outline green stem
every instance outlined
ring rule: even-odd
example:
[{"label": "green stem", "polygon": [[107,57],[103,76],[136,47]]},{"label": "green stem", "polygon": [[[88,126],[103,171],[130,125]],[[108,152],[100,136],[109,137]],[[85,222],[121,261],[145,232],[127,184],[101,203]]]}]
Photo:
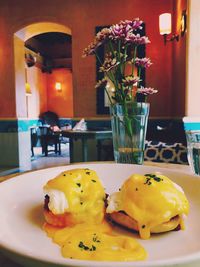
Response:
[{"label": "green stem", "polygon": [[105,87],[105,91],[108,97],[111,107],[113,107],[112,99],[111,98],[109,94],[107,89]]},{"label": "green stem", "polygon": [[103,64],[100,58],[96,52],[95,50],[96,59],[97,58],[101,66],[103,65]]},{"label": "green stem", "polygon": [[[138,70],[138,76],[140,80],[141,75],[141,67],[139,67]],[[138,83],[138,89],[140,85],[140,81]]]},{"label": "green stem", "polygon": [[121,61],[121,42],[119,39],[118,44],[118,58],[120,69],[120,74],[123,75],[123,66],[121,65],[123,65]]},{"label": "green stem", "polygon": [[137,46],[135,46],[134,49],[133,61],[132,66],[132,76],[133,76],[135,64],[135,60],[137,53]]},{"label": "green stem", "polygon": [[110,40],[108,44],[113,57],[115,57],[115,52],[111,41]]},{"label": "green stem", "polygon": [[124,51],[124,55],[123,64],[124,62],[123,69],[123,74],[125,77],[125,70],[126,64],[127,50],[128,45],[126,45]]}]

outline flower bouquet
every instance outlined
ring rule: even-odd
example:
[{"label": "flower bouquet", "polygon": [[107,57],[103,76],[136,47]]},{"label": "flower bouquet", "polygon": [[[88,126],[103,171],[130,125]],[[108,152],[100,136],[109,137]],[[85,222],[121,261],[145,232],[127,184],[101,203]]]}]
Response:
[{"label": "flower bouquet", "polygon": [[[150,58],[138,58],[138,48],[145,45],[150,42],[147,36],[141,36],[139,32],[143,26],[143,22],[137,18],[132,21],[128,20],[121,21],[117,24],[115,24],[108,28],[104,28],[99,32],[98,32],[93,41],[83,52],[83,57],[90,55],[95,55],[100,64],[99,72],[104,73],[104,77],[97,83],[96,88],[104,88],[110,103],[110,110],[112,118],[113,141],[114,147],[114,157],[117,162],[133,163],[142,164],[143,160],[147,122],[149,111],[149,104],[146,103],[148,95],[157,93],[156,89],[149,87],[144,87],[141,85],[143,81],[141,75],[142,69],[146,69],[152,65]],[[103,62],[99,56],[100,48],[104,46],[105,54]],[[139,101],[139,96],[143,95],[143,102]]]}]

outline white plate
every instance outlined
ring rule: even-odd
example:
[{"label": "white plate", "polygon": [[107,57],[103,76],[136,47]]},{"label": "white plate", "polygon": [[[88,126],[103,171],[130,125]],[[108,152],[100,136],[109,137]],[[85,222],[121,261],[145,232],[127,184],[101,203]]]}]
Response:
[{"label": "white plate", "polygon": [[[116,266],[124,267],[129,266],[137,267],[170,266],[200,266],[200,179],[192,175],[187,175],[181,172],[176,172],[161,168],[135,165],[115,164],[89,164],[71,165],[60,167],[46,169],[21,175],[0,184],[0,243],[2,251],[6,253],[16,261],[21,263],[25,266],[77,266],[92,267],[103,266],[107,267]],[[41,228],[43,221],[42,211],[43,201],[43,194],[42,187],[48,180],[62,171],[78,167],[96,170],[108,193],[118,190],[124,179],[128,178],[129,175],[135,173],[145,173],[158,172],[166,175],[178,184],[182,186],[190,202],[190,212],[186,222],[186,230],[168,233],[151,237],[150,240],[140,240],[138,237],[140,243],[145,247],[149,255],[148,260],[140,262],[103,262],[74,260],[63,258],[60,253],[60,249],[57,245],[52,243],[51,239],[47,237],[45,232]]]}]

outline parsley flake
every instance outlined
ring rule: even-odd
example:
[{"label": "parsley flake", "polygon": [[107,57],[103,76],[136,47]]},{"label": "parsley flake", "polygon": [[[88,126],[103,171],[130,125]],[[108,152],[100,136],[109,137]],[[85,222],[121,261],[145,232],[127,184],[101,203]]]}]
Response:
[{"label": "parsley flake", "polygon": [[90,181],[95,182],[97,181],[93,179]]},{"label": "parsley flake", "polygon": [[153,179],[154,181],[159,182],[163,181],[163,179],[159,177],[154,174],[145,174],[146,180],[144,184],[151,185],[152,184],[151,180]]},{"label": "parsley flake", "polygon": [[80,240],[78,247],[82,249],[82,250],[89,251],[95,251],[96,249],[96,248],[93,244],[91,248],[87,246],[81,241]]},{"label": "parsley flake", "polygon": [[81,185],[81,183],[76,183],[76,184],[79,188]]},{"label": "parsley flake", "polygon": [[98,235],[97,237],[96,232],[93,237],[93,242],[95,242],[99,243],[101,241],[98,239]]}]

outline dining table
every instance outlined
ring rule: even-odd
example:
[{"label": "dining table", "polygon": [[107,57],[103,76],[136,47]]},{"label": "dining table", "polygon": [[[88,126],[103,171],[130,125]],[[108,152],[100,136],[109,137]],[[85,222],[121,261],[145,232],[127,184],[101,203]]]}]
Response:
[{"label": "dining table", "polygon": [[[180,171],[190,175],[192,174],[191,170],[189,166],[189,165],[176,164],[166,163],[150,162],[146,161],[145,163],[144,161],[144,165],[149,166],[153,166],[161,168],[166,168],[173,171]],[[23,266],[15,262],[0,252],[0,267],[21,267]],[[5,181],[9,179],[12,179],[21,174],[22,173],[16,173],[18,174],[13,174],[5,176],[0,177],[0,183]],[[94,162],[100,164],[107,163],[109,162]],[[189,265],[187,266],[193,267],[200,266],[198,265]],[[72,164],[72,165],[76,165],[77,163]],[[88,163],[90,163],[89,161]],[[92,163],[94,163],[93,161]],[[180,264],[179,266],[181,266]],[[36,265],[35,267],[37,267]],[[39,177],[38,178],[39,180]]]},{"label": "dining table", "polygon": [[88,140],[91,139],[95,139],[97,142],[97,160],[99,161],[101,160],[102,146],[102,141],[106,139],[112,139],[112,131],[109,129],[99,128],[95,128],[97,129],[79,130],[62,130],[61,134],[64,138],[65,137],[69,138],[69,145],[70,159],[70,163],[74,163],[74,142],[77,140],[81,140],[82,158],[83,163],[88,161]]}]

